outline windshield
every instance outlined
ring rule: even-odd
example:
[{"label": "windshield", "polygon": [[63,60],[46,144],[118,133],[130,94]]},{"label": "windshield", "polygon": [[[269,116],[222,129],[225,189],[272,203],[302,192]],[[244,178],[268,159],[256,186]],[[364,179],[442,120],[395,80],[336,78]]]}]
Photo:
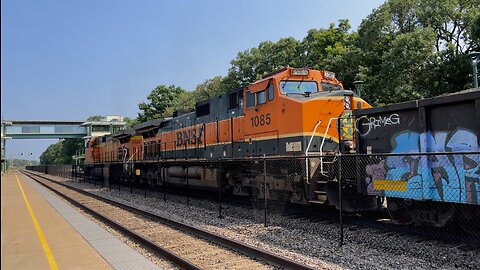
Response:
[{"label": "windshield", "polygon": [[285,81],[281,80],[279,84],[280,89],[283,94],[297,94],[314,93],[318,92],[318,87],[316,82],[314,81]]},{"label": "windshield", "polygon": [[340,85],[333,84],[329,83],[325,83],[323,81],[321,84],[322,86],[322,90],[325,91],[340,90],[342,89]]}]

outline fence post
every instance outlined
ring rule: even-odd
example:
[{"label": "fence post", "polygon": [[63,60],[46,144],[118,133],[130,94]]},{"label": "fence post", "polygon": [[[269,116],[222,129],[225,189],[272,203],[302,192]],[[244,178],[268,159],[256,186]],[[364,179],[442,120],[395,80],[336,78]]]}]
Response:
[{"label": "fence post", "polygon": [[188,207],[189,205],[189,179],[188,174],[189,170],[188,167],[189,169],[188,163],[185,171],[186,183],[187,188],[186,195],[186,203]]},{"label": "fence post", "polygon": [[130,182],[130,194],[133,194],[133,184],[136,177],[135,175],[134,177]]},{"label": "fence post", "polygon": [[165,172],[166,168],[165,168],[162,163],[162,165],[160,169],[161,170],[160,173],[161,180],[162,184],[162,191],[163,197],[163,201],[166,201],[166,187]]},{"label": "fence post", "polygon": [[[219,213],[218,218],[223,218],[222,211],[222,183],[221,181],[222,177],[217,176],[218,194],[218,209]],[[223,170],[221,170],[222,172],[222,176],[223,174]]]},{"label": "fence post", "polygon": [[266,172],[266,158],[264,153],[263,158],[263,171],[264,189],[264,226],[267,227],[267,209],[268,205],[266,192],[267,190]]},{"label": "fence post", "polygon": [[338,185],[339,205],[339,213],[340,233],[340,246],[343,246],[344,235],[343,228],[343,220],[342,191],[342,154],[338,153]]},{"label": "fence post", "polygon": [[148,178],[147,181],[145,184],[144,194],[144,198],[148,197],[147,196],[147,192],[148,182]]}]

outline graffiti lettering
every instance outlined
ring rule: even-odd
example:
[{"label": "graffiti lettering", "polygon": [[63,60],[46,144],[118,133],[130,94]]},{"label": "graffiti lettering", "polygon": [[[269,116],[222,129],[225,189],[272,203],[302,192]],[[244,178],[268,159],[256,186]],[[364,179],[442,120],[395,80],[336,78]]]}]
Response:
[{"label": "graffiti lettering", "polygon": [[204,142],[202,140],[204,128],[202,127],[201,127],[197,129],[192,129],[188,130],[180,131],[176,133],[177,137],[176,145],[179,146],[196,145],[200,145]]},{"label": "graffiti lettering", "polygon": [[475,152],[480,149],[477,137],[474,133],[464,129],[459,129],[453,132],[419,133],[407,131],[402,132],[393,137],[393,148],[392,153],[426,153],[439,152],[439,154],[433,155],[390,156],[376,164],[367,165],[365,169],[367,174],[366,181],[368,194],[377,195],[378,191],[373,190],[372,184],[375,179],[385,179],[403,181],[407,181],[407,192],[389,191],[384,191],[384,196],[389,196],[406,198],[467,203],[480,204],[480,154],[464,154],[444,155],[440,152]]},{"label": "graffiti lettering", "polygon": [[392,114],[389,116],[383,116],[385,117],[379,116],[378,118],[374,117],[367,118],[367,122],[362,124],[362,126],[366,126],[367,128],[366,132],[363,133],[362,136],[367,135],[370,131],[375,129],[379,127],[389,126],[398,125],[400,124],[400,118],[398,114]]}]

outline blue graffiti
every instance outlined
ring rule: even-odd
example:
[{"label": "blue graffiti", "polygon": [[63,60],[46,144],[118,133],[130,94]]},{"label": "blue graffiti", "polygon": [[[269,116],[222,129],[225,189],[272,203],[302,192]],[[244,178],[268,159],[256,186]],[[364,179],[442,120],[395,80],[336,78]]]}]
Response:
[{"label": "blue graffiti", "polygon": [[[480,204],[480,154],[433,155],[391,156],[386,159],[384,164],[386,168],[385,179],[391,180],[406,181],[407,185],[407,191],[395,191],[385,190],[383,195],[387,196],[416,199]],[[408,131],[404,131],[394,136],[391,142],[393,149],[391,153],[425,153],[458,152],[476,152],[480,150],[477,135],[465,129],[459,129],[452,132],[419,133]],[[371,171],[371,168],[367,168],[367,174]],[[377,174],[376,179],[381,179]]]}]

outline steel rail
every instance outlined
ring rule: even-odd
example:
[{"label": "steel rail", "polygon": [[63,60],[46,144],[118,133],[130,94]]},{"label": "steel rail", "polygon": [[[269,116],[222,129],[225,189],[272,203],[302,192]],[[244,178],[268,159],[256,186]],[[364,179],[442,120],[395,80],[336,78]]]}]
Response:
[{"label": "steel rail", "polygon": [[29,173],[36,176],[55,183],[64,187],[89,196],[132,212],[152,219],[169,226],[195,235],[206,240],[211,241],[215,243],[262,260],[273,265],[286,269],[303,270],[311,270],[315,269],[292,260],[265,250],[231,239],[225,237],[218,234],[214,233],[159,216],[149,212],[118,202],[91,193],[59,182],[44,176],[29,172],[21,171],[26,174]]},{"label": "steel rail", "polygon": [[57,190],[33,178],[32,175],[38,177],[42,178],[48,181],[56,182],[53,180],[32,173],[28,173],[21,171],[26,175],[63,198],[72,204],[80,208],[91,215],[112,227],[120,231],[124,234],[133,239],[139,242],[148,248],[164,257],[172,262],[176,265],[183,269],[199,270],[202,269],[191,262],[164,248],[147,239],[136,233],[130,230],[126,227],[107,217],[86,206],[79,202],[71,198]]}]

